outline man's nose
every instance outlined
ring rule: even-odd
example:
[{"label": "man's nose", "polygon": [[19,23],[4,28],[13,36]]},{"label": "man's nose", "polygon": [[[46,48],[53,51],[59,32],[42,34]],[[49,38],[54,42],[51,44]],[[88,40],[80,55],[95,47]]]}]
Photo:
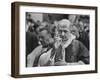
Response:
[{"label": "man's nose", "polygon": [[61,33],[63,37],[65,34],[64,32]]}]

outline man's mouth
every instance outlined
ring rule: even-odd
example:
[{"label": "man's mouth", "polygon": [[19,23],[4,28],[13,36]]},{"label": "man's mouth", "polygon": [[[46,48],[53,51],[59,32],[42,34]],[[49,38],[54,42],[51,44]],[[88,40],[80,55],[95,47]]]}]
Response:
[{"label": "man's mouth", "polygon": [[65,41],[69,39],[66,37],[62,37],[62,41]]}]

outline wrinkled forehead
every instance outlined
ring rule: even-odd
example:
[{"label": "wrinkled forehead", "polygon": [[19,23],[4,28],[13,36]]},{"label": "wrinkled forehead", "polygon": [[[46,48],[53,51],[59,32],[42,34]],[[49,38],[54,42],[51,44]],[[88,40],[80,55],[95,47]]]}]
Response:
[{"label": "wrinkled forehead", "polygon": [[58,25],[58,31],[61,30],[71,31],[69,29],[69,26],[65,25]]}]

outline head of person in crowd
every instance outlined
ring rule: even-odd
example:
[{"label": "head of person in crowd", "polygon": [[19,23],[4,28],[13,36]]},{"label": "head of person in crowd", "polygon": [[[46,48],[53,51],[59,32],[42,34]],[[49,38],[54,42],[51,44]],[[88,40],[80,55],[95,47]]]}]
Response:
[{"label": "head of person in crowd", "polygon": [[88,33],[89,33],[89,23],[84,23],[84,31]]},{"label": "head of person in crowd", "polygon": [[85,31],[84,30],[84,24],[82,20],[80,18],[78,23],[79,25],[79,32]]},{"label": "head of person in crowd", "polygon": [[38,37],[39,41],[43,47],[48,47],[48,46],[52,47],[54,42],[54,40],[49,29],[50,28],[44,27],[46,26],[42,27],[44,26],[39,26],[38,30],[37,34],[38,32]]},{"label": "head of person in crowd", "polygon": [[70,30],[72,34],[76,36],[76,39],[80,38],[79,37],[79,28],[78,30],[79,25],[77,24],[73,24],[70,26]]},{"label": "head of person in crowd", "polygon": [[26,20],[32,19],[31,18],[31,14],[27,12],[26,13]]},{"label": "head of person in crowd", "polygon": [[36,23],[39,27],[41,25],[41,21],[39,20],[37,20]]},{"label": "head of person in crowd", "polygon": [[28,31],[33,32],[34,28],[34,21],[31,19],[29,19],[26,25],[26,31]]},{"label": "head of person in crowd", "polygon": [[62,40],[63,41],[67,41],[70,37],[71,39],[71,35],[72,35],[70,30],[71,24],[71,22],[70,21],[66,19],[63,19],[59,21],[58,24],[58,33],[60,37]]},{"label": "head of person in crowd", "polygon": [[35,22],[30,13],[27,12],[26,15],[26,23],[29,24],[29,25],[34,23],[35,25]]}]

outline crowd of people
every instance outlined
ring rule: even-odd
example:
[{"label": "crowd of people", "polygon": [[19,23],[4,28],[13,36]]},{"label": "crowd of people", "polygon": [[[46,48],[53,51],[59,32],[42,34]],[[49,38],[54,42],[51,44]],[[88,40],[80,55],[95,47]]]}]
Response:
[{"label": "crowd of people", "polygon": [[89,58],[89,26],[85,26],[83,22],[82,22],[79,18],[78,23],[73,23],[68,19],[62,19],[58,21],[56,20],[52,23],[46,22],[48,21],[40,22],[39,20],[36,22],[32,19],[30,14],[29,13],[27,18],[26,16],[26,65],[27,67],[44,66],[56,66],[73,65],[77,64],[75,65],[81,64],[81,65],[85,64],[89,64],[90,63]]}]

